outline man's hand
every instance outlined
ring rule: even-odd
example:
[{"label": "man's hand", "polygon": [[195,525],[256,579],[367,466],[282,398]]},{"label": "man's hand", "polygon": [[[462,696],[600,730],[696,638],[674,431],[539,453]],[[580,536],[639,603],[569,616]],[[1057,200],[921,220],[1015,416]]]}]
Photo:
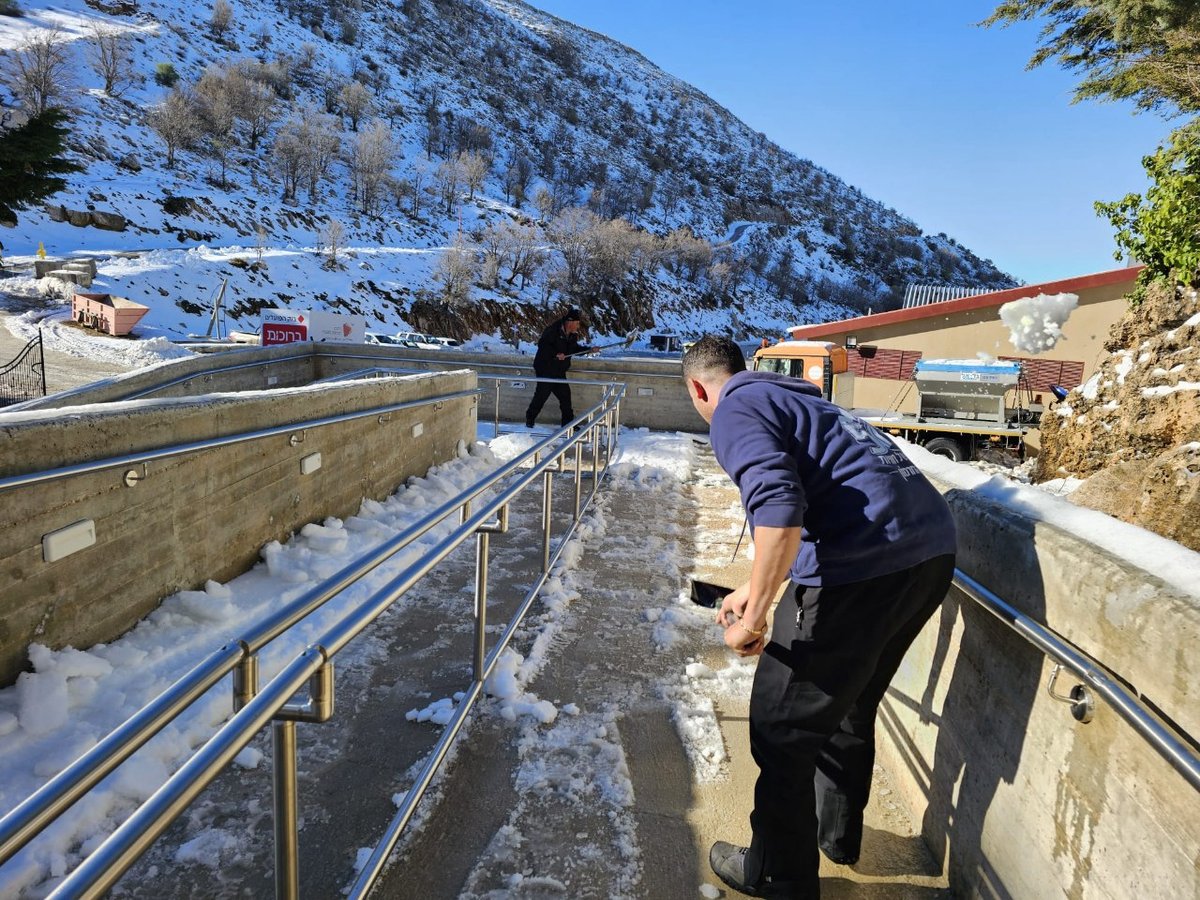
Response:
[{"label": "man's hand", "polygon": [[724,641],[727,647],[743,657],[761,654],[765,646],[767,636],[752,634],[740,624],[750,596],[750,583],[746,582],[725,597],[715,619],[725,630]]},{"label": "man's hand", "polygon": [[566,354],[562,353],[558,353],[557,355],[556,353],[556,359],[560,361],[567,359]]},{"label": "man's hand", "polygon": [[742,627],[740,619],[731,619],[725,629],[724,640],[727,647],[742,657],[760,655],[763,651],[766,641],[766,635],[754,635]]},{"label": "man's hand", "polygon": [[724,627],[728,627],[735,620],[741,617],[744,613],[749,596],[750,585],[747,581],[725,596],[717,613],[715,621]]}]

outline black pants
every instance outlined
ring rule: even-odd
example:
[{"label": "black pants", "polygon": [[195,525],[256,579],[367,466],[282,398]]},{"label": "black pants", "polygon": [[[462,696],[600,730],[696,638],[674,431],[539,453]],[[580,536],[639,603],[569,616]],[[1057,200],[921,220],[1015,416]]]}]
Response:
[{"label": "black pants", "polygon": [[874,730],[877,708],[908,647],[947,594],[953,573],[954,556],[942,556],[900,572],[852,584],[817,589],[793,584],[776,609],[771,639],[757,665],[751,696],[750,731],[752,753],[760,769],[751,821],[753,836],[746,874],[762,873],[803,884],[802,897],[819,898],[818,844],[840,857],[857,859],[861,845],[863,812],[868,800],[875,754]]},{"label": "black pants", "polygon": [[561,424],[566,425],[575,418],[572,403],[570,384],[565,383],[545,382],[536,382],[534,394],[525,416],[527,425],[531,427],[551,394],[555,396],[559,404],[561,416]]}]

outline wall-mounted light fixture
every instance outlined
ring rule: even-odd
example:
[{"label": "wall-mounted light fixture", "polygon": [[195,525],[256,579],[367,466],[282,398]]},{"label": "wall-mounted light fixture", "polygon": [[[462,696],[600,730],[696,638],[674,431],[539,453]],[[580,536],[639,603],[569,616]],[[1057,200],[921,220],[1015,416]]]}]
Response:
[{"label": "wall-mounted light fixture", "polygon": [[858,345],[857,337],[854,335],[848,335],[845,339],[845,347],[848,349],[855,349]]},{"label": "wall-mounted light fixture", "polygon": [[42,536],[43,557],[45,562],[54,562],[81,550],[94,545],[97,541],[94,521],[90,519],[84,519]]}]

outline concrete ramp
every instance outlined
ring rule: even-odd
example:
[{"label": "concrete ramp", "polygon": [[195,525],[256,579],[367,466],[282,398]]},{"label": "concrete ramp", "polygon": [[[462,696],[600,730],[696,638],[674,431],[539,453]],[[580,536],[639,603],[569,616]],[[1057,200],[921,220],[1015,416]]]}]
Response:
[{"label": "concrete ramp", "polygon": [[[753,667],[725,652],[712,613],[687,600],[690,576],[733,580],[745,574],[745,544],[735,565],[729,564],[743,522],[737,496],[703,444],[695,444],[688,485],[620,464],[583,521],[565,573],[549,582],[514,642],[536,672],[507,712],[499,700],[486,700],[474,713],[371,896],[375,898],[570,898],[672,900],[731,895],[708,870],[707,852],[714,839],[746,841],[755,770],[747,745],[746,706]],[[337,658],[337,713],[327,724],[299,727],[300,886],[302,898],[337,898],[354,879],[355,858],[374,844],[442,732],[436,725],[407,720],[406,712],[462,690],[469,678],[474,554],[465,546],[404,597],[353,652]],[[112,896],[148,900],[272,896],[270,742],[264,735],[252,745],[266,755],[258,770],[228,770],[117,885]],[[879,771],[862,861],[855,871],[831,866],[823,873],[826,898],[939,898],[947,896],[939,867],[929,857],[883,771]],[[530,582],[540,540],[541,492],[532,491],[513,507],[510,533],[493,536],[489,622],[505,622]],[[211,842],[235,843],[219,867],[192,864]],[[569,515],[570,491],[556,487],[556,534]]]}]

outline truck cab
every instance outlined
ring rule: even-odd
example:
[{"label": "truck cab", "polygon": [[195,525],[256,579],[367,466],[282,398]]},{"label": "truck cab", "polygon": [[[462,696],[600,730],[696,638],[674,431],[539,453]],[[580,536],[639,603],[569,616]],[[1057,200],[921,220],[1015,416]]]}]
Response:
[{"label": "truck cab", "polygon": [[818,387],[823,397],[848,409],[853,401],[853,374],[849,370],[846,348],[828,342],[810,341],[781,341],[775,344],[759,349],[754,355],[754,370],[759,371],[768,371],[806,380]]}]

